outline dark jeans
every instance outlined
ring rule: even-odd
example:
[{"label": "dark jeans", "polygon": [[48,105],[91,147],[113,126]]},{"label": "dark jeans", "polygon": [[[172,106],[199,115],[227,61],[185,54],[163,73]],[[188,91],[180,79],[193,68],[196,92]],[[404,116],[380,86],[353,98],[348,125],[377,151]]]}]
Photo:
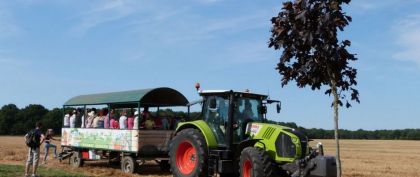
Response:
[{"label": "dark jeans", "polygon": [[45,143],[45,154],[44,161],[46,161],[48,155],[49,149],[50,147],[54,149],[54,157],[57,157],[56,149],[57,149],[56,145],[49,143]]}]

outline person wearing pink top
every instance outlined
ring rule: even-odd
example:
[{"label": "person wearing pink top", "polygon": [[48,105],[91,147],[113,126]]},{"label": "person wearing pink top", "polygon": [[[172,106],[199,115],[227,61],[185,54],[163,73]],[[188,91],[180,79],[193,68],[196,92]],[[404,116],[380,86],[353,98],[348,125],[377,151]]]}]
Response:
[{"label": "person wearing pink top", "polygon": [[103,109],[104,121],[104,128],[106,128],[106,129],[110,128],[110,122],[109,118],[108,109]]},{"label": "person wearing pink top", "polygon": [[113,122],[115,122],[116,118],[115,117],[114,109],[111,109],[109,113],[108,112],[109,123],[109,127],[110,129],[114,129]]},{"label": "person wearing pink top", "polygon": [[134,119],[132,115],[130,115],[127,119],[127,128],[130,130],[132,130],[134,125]]},{"label": "person wearing pink top", "polygon": [[119,129],[119,122],[117,120],[111,119],[113,120],[112,123],[112,128],[115,129]]}]

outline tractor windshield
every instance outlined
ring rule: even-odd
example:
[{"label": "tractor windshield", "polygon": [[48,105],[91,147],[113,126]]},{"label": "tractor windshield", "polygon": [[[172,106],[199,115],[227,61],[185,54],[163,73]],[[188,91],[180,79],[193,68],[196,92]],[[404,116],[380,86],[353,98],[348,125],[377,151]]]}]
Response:
[{"label": "tractor windshield", "polygon": [[204,120],[206,121],[213,132],[214,133],[218,143],[221,147],[225,145],[225,137],[226,129],[225,125],[227,124],[228,118],[228,114],[229,100],[227,97],[217,96],[209,96],[205,101],[203,106],[203,110]]},{"label": "tractor windshield", "polygon": [[244,140],[245,136],[246,127],[249,122],[262,122],[263,120],[263,115],[261,111],[262,102],[259,99],[242,97],[238,98],[236,104],[234,112],[234,126],[235,128],[233,140],[234,143],[237,143],[243,140]]},{"label": "tractor windshield", "polygon": [[242,97],[237,100],[237,109],[235,109],[235,119],[239,120],[238,121],[242,120],[261,121],[263,120],[263,115],[260,110],[260,109],[262,105],[261,100],[250,98],[246,98]]}]

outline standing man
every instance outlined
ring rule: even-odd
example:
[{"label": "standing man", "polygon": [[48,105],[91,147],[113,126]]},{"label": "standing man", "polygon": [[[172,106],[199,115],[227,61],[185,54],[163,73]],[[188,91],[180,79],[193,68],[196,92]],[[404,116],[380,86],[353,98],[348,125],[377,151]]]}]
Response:
[{"label": "standing man", "polygon": [[31,177],[37,177],[36,172],[38,165],[40,154],[40,146],[43,142],[45,138],[44,133],[43,135],[41,131],[42,125],[41,121],[36,123],[36,128],[28,132],[25,136],[25,140],[26,144],[29,148],[28,157],[26,164],[25,173],[25,177],[29,177],[28,173],[31,165],[33,166],[32,173]]}]

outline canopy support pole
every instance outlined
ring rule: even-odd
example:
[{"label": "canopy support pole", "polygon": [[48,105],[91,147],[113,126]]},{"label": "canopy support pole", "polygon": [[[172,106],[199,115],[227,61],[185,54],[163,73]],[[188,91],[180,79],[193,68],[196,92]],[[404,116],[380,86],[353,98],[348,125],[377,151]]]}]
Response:
[{"label": "canopy support pole", "polygon": [[135,128],[138,130],[140,129],[140,127],[142,120],[142,116],[139,115],[141,115],[140,108],[140,100],[138,103],[138,116],[137,114],[138,118],[138,125],[136,126],[139,126]]}]

